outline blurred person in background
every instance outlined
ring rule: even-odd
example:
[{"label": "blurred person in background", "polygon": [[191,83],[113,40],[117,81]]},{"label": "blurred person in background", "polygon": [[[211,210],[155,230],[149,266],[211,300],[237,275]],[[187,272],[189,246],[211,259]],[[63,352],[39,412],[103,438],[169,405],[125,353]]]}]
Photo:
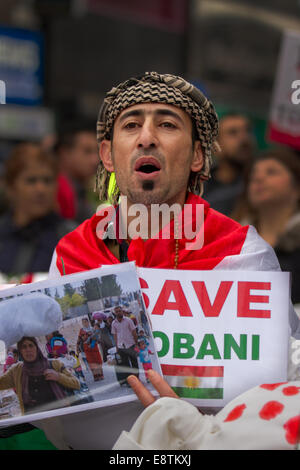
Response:
[{"label": "blurred person in background", "polygon": [[238,198],[241,194],[243,189],[243,179],[244,173],[252,160],[255,147],[255,140],[253,135],[250,121],[246,116],[230,113],[220,119],[218,140],[221,150],[215,156],[215,165],[211,172],[212,178],[205,183],[204,190],[204,197],[210,204],[212,208],[228,216],[230,216]]},{"label": "blurred person in background", "polygon": [[82,223],[85,219],[90,218],[95,212],[98,204],[93,193],[93,182],[99,162],[97,143],[95,135],[95,128],[88,125],[74,125],[71,129],[65,130],[58,138],[55,148],[59,164],[58,191],[57,195],[60,213],[65,219],[73,219],[78,224]]},{"label": "blurred person in background", "polygon": [[11,366],[17,362],[18,362],[19,358],[18,350],[17,349],[13,347],[9,347],[7,350],[7,354],[3,369],[3,373],[5,373]]},{"label": "blurred person in background", "polygon": [[300,157],[290,149],[282,147],[270,150],[261,154],[253,163],[246,182],[245,191],[232,215],[234,219],[243,224],[249,223],[255,226],[260,236],[266,240],[274,249],[282,270],[292,272],[292,288],[291,295],[293,304],[300,303],[300,292],[299,288],[300,282]]},{"label": "blurred person in background", "polygon": [[4,174],[4,181],[10,208],[0,218],[0,272],[10,275],[20,275],[26,273],[47,272],[50,265],[53,250],[59,239],[69,232],[74,229],[75,225],[69,221],[64,220],[56,213],[56,188],[57,168],[53,156],[45,152],[38,144],[24,143],[16,146],[5,163]]}]

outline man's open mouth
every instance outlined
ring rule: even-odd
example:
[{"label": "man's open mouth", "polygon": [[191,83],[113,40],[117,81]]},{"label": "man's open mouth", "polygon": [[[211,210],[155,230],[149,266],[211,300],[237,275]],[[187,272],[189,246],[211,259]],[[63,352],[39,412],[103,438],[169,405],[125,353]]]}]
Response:
[{"label": "man's open mouth", "polygon": [[154,158],[152,157],[140,157],[136,162],[134,168],[135,171],[140,172],[145,174],[149,174],[160,171],[161,167],[160,163]]}]

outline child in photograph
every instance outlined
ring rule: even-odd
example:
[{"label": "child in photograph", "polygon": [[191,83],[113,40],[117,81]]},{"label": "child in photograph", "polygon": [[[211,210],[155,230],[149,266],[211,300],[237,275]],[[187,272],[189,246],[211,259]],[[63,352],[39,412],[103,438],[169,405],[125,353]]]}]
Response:
[{"label": "child in photograph", "polygon": [[59,331],[56,331],[46,336],[47,343],[46,344],[46,349],[48,354],[48,358],[56,358],[64,356],[67,352],[67,342],[63,336]]},{"label": "child in photograph", "polygon": [[67,354],[61,355],[59,357],[60,362],[62,362],[66,368],[68,370],[72,373],[75,373],[74,368],[74,367],[76,364],[76,358],[75,360],[74,356],[70,355],[68,351],[65,353]]},{"label": "child in photograph", "polygon": [[148,376],[147,373],[148,370],[152,369],[152,364],[151,360],[150,355],[154,355],[154,354],[148,347],[144,339],[138,339],[138,357],[143,367],[145,374],[147,382],[149,382]]},{"label": "child in photograph", "polygon": [[138,340],[143,340],[148,348],[149,344],[148,335],[147,337],[143,329],[141,327],[138,332]]},{"label": "child in photograph", "polygon": [[73,368],[76,376],[80,379],[80,378],[85,379],[83,372],[82,367],[79,356],[73,349],[71,352],[70,350],[70,355],[74,357],[75,361]]},{"label": "child in photograph", "polygon": [[18,362],[18,352],[16,348],[10,347],[7,351],[7,355],[3,370],[4,374],[14,363]]},{"label": "child in photograph", "polygon": [[79,356],[73,349],[71,352],[70,350],[70,356],[72,356],[74,358],[73,369],[77,378],[79,379],[81,386],[81,391],[88,391],[89,389],[85,381],[85,377],[83,373],[82,367]]},{"label": "child in photograph", "polygon": [[80,354],[82,360],[85,365],[85,369],[86,371],[90,371],[90,369],[83,346],[83,340],[82,338],[78,338],[76,354],[79,356]]},{"label": "child in photograph", "polygon": [[82,318],[82,327],[79,332],[78,337],[77,343],[78,353],[81,346],[86,356],[87,361],[90,369],[93,375],[94,381],[104,380],[102,364],[103,363],[102,358],[96,342],[93,347],[90,343],[89,338],[94,332],[87,318]]},{"label": "child in photograph", "polygon": [[88,339],[87,341],[89,345],[90,343],[91,348],[94,348],[96,344],[100,344],[101,342],[101,328],[99,324],[99,323],[96,322]]}]

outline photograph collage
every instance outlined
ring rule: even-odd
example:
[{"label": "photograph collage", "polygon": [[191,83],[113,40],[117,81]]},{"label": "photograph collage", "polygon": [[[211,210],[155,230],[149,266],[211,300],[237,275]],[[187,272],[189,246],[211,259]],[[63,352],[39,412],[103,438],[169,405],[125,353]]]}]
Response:
[{"label": "photograph collage", "polygon": [[[101,268],[89,272],[65,276],[60,279],[39,282],[10,288],[0,292],[0,320],[3,306],[6,316],[0,335],[6,346],[5,362],[0,363],[0,425],[28,420],[28,413],[31,420],[38,419],[41,413],[50,413],[51,416],[74,412],[74,406],[99,407],[137,399],[126,379],[130,375],[135,375],[148,387],[147,371],[152,368],[160,373],[160,366],[155,351],[153,337],[144,304],[134,263],[127,263],[119,266]],[[34,334],[31,325],[38,325],[38,317],[42,318],[39,334]],[[61,321],[55,330],[53,320],[58,311]],[[7,344],[12,342],[10,329],[13,329],[15,344]]]}]

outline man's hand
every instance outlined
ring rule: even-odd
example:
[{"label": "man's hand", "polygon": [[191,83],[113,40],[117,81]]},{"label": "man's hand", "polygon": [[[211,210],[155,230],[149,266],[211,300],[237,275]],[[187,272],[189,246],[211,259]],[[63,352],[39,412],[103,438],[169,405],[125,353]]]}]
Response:
[{"label": "man's hand", "polygon": [[56,371],[52,369],[46,369],[44,372],[45,379],[47,380],[58,381],[59,379],[59,373]]},{"label": "man's hand", "polygon": [[[152,394],[139,380],[136,376],[131,375],[126,379],[139,399],[144,407],[151,405],[155,400],[155,398]],[[151,383],[161,396],[159,397],[164,397],[179,398],[164,379],[154,370],[150,370],[146,372]]]}]

